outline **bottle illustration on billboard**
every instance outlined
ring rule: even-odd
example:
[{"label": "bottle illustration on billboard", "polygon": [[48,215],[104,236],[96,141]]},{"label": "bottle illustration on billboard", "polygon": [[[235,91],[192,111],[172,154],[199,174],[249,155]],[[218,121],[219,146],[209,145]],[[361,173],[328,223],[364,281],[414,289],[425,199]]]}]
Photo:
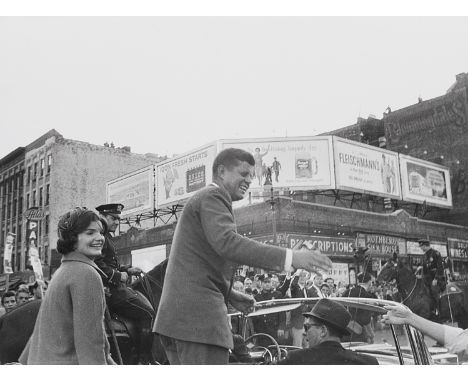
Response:
[{"label": "bottle illustration on billboard", "polygon": [[295,158],[295,172],[296,178],[306,178],[310,179],[311,178],[318,173],[318,163],[316,158],[311,156],[310,152],[297,152]]}]

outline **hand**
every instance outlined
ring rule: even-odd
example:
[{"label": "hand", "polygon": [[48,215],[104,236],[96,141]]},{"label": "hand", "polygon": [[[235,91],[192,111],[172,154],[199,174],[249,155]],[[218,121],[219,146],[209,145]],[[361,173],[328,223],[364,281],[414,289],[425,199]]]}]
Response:
[{"label": "hand", "polygon": [[121,282],[126,283],[128,279],[128,273],[126,272],[121,272],[121,276],[120,280]]},{"label": "hand", "polygon": [[245,314],[246,314],[250,313],[254,311],[255,302],[256,302],[253,296],[233,290],[231,290],[229,301],[234,308],[239,311]]},{"label": "hand", "polygon": [[285,330],[279,329],[277,331],[277,337],[283,337],[285,332],[283,331]]},{"label": "hand", "polygon": [[143,271],[138,267],[132,267],[127,270],[127,271],[129,275],[137,275],[142,273]]},{"label": "hand", "polygon": [[452,353],[457,353],[455,354],[466,352],[464,353],[468,354],[468,331],[466,330],[465,330],[459,334],[451,343],[448,347],[448,350]]},{"label": "hand", "polygon": [[399,306],[387,305],[383,307],[388,310],[387,314],[383,315],[382,322],[386,324],[394,324],[398,325],[403,324],[409,324],[411,319],[412,311],[408,308],[404,306]]},{"label": "hand", "polygon": [[435,278],[432,282],[432,286],[437,286],[437,281]]},{"label": "hand", "polygon": [[330,259],[325,255],[320,252],[320,250],[314,249],[311,250],[304,249],[300,250],[293,250],[293,254],[292,265],[295,269],[300,268],[313,272],[327,272],[332,269],[332,263]]}]

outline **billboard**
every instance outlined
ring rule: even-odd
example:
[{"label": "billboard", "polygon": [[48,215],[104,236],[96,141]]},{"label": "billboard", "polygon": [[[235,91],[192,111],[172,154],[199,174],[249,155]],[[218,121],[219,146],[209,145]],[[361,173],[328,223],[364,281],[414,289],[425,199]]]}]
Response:
[{"label": "billboard", "polygon": [[400,167],[402,183],[402,192],[403,200],[418,203],[424,203],[439,207],[452,208],[452,201],[449,168],[426,161],[400,154]]},{"label": "billboard", "polygon": [[398,162],[398,154],[394,152],[355,142],[336,137],[333,137],[333,146],[335,165],[336,188],[355,192],[372,194],[393,199],[401,199],[400,176]]},{"label": "billboard", "polygon": [[243,149],[251,153],[255,159],[255,175],[249,190],[254,191],[261,191],[266,187],[270,187],[294,190],[334,189],[334,176],[332,146],[331,137],[317,137],[273,138],[251,139],[221,140],[220,150],[231,147]]},{"label": "billboard", "polygon": [[122,217],[131,215],[147,211],[153,210],[154,206],[154,166],[151,165],[113,180],[107,183],[107,188],[106,203],[121,203],[125,206],[122,212]]},{"label": "billboard", "polygon": [[156,194],[157,208],[165,206],[173,205],[192,196],[196,191],[204,187],[212,182],[212,166],[216,153],[217,147],[215,143],[211,143],[205,146],[159,163],[156,166],[156,178],[157,190]]}]

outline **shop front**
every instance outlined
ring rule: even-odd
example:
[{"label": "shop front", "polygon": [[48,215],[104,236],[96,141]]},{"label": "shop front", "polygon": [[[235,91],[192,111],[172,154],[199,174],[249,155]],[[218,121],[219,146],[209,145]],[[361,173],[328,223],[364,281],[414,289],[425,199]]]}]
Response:
[{"label": "shop front", "polygon": [[468,240],[456,239],[452,238],[448,238],[448,242],[449,256],[452,268],[452,273],[456,281],[457,280],[468,280]]}]

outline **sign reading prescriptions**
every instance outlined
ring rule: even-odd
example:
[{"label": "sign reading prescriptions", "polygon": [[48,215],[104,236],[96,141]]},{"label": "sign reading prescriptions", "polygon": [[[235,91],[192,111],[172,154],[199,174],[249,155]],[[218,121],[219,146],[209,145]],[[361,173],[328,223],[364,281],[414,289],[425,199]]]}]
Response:
[{"label": "sign reading prescriptions", "polygon": [[442,166],[436,164],[400,154],[400,168],[402,180],[402,192],[403,200],[418,203],[424,203],[440,207],[452,207],[452,199],[449,168]]},{"label": "sign reading prescriptions", "polygon": [[153,210],[154,202],[154,166],[152,165],[113,180],[107,183],[107,203],[120,203],[124,205],[124,209],[122,211],[122,217],[134,214]]},{"label": "sign reading prescriptions", "polygon": [[333,147],[335,163],[336,188],[355,192],[372,194],[393,199],[401,199],[400,180],[398,161],[398,154],[387,150],[381,149],[336,137],[333,137]]},{"label": "sign reading prescriptions", "polygon": [[320,250],[323,254],[337,256],[341,256],[352,255],[355,242],[355,238],[334,237],[324,236],[298,235],[290,234],[288,236],[289,244],[289,248],[299,248],[305,247],[309,249],[315,248]]},{"label": "sign reading prescriptions", "polygon": [[230,147],[243,149],[249,152],[254,156],[255,162],[254,168],[255,172],[254,178],[250,187],[250,191],[256,191],[263,190],[266,186],[291,190],[334,189],[334,175],[332,145],[331,137],[297,137],[295,138],[273,138],[230,140],[221,140],[221,150]]},{"label": "sign reading prescriptions", "polygon": [[195,192],[212,182],[212,166],[216,153],[216,144],[213,143],[190,152],[156,164],[157,203],[157,207],[160,208],[166,206],[173,205],[192,196]]}]

